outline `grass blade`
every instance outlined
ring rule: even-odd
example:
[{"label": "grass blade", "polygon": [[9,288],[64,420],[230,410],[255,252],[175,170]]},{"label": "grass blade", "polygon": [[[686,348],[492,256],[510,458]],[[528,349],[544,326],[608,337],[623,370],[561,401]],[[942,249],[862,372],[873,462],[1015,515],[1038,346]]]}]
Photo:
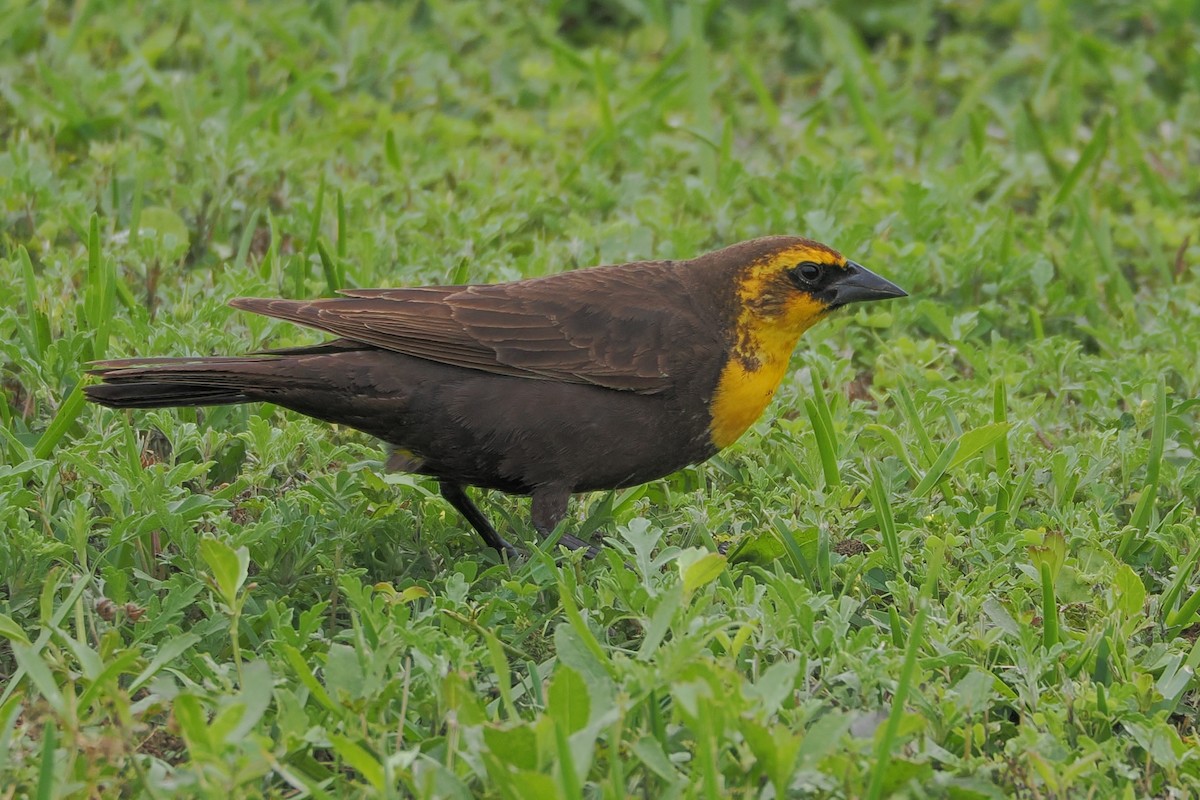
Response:
[{"label": "grass blade", "polygon": [[85,399],[81,383],[76,385],[56,413],[50,424],[42,434],[34,446],[33,453],[36,459],[47,459],[81,413],[85,405]]},{"label": "grass blade", "polygon": [[903,581],[905,573],[904,564],[898,540],[890,499],[884,486],[882,476],[876,466],[872,470],[872,481],[871,490],[872,502],[875,507],[880,531],[897,577]]},{"label": "grass blade", "polygon": [[603,63],[601,50],[596,49],[594,53],[591,68],[595,98],[600,114],[601,125],[605,141],[614,141],[617,135],[614,110],[611,95],[609,90],[605,64]]},{"label": "grass blade", "polygon": [[914,400],[906,387],[902,385],[898,393],[899,404],[904,414],[907,418],[915,433],[926,460],[934,459],[935,447],[916,408]]},{"label": "grass blade", "polygon": [[1148,458],[1144,494],[1150,498],[1132,520],[1133,526],[1145,533],[1149,528],[1155,500],[1159,489],[1161,469],[1165,438],[1166,416],[1166,391],[1165,382],[1161,377],[1158,382],[1156,393],[1149,454]]},{"label": "grass blade", "polygon": [[258,228],[258,224],[263,212],[261,208],[255,210],[252,214],[240,238],[233,265],[236,272],[240,272],[244,267],[247,261],[250,248],[255,234]]},{"label": "grass blade", "polygon": [[107,350],[109,327],[115,295],[115,272],[111,260],[102,257],[99,239],[99,218],[94,213],[90,219],[88,241],[88,260],[86,286],[84,304],[85,317],[93,333],[91,359],[96,360],[103,358]]},{"label": "grass blade", "polygon": [[864,430],[876,435],[890,446],[893,452],[913,477],[918,475],[919,471],[898,434],[890,427],[878,424],[869,424],[864,426]]},{"label": "grass blade", "polygon": [[928,494],[942,478],[959,449],[959,439],[955,439],[948,444],[913,491],[912,496],[916,498],[921,498]]},{"label": "grass blade", "polygon": [[1135,536],[1142,540],[1148,534],[1159,489],[1162,460],[1165,438],[1166,416],[1166,389],[1164,380],[1160,377],[1157,385],[1145,484],[1129,525],[1124,532],[1119,543],[1116,554],[1118,559],[1125,560],[1130,555]]},{"label": "grass blade", "polygon": [[1173,612],[1174,605],[1181,595],[1200,559],[1200,548],[1196,548],[1190,555],[1185,564],[1177,569],[1176,575],[1169,588],[1163,595],[1160,601],[1160,608],[1170,617]]},{"label": "grass blade", "polygon": [[817,591],[817,585],[813,573],[813,569],[808,560],[804,555],[801,547],[790,529],[781,522],[777,522],[775,528],[785,548],[794,568],[794,574],[802,576],[810,587]]},{"label": "grass blade", "polygon": [[[102,359],[107,351],[109,328],[116,291],[115,271],[111,260],[101,257],[99,239],[99,218],[94,214],[90,220],[89,240],[89,253],[84,303],[84,315],[93,332],[89,358]],[[33,449],[35,458],[47,459],[82,412],[85,402],[81,384],[76,384],[66,399],[59,407],[50,424],[39,438]]]},{"label": "grass blade", "polygon": [[24,246],[18,246],[18,257],[21,262],[24,282],[23,287],[27,321],[22,331],[28,342],[27,348],[41,360],[50,341],[49,323],[45,314],[38,307],[37,300],[38,290],[32,262]]},{"label": "grass blade", "polygon": [[895,748],[900,726],[904,713],[904,706],[915,680],[917,665],[917,656],[920,649],[927,617],[927,609],[923,608],[918,613],[909,632],[909,639],[901,672],[884,732],[876,748],[876,762],[873,768],[866,796],[870,800],[876,800],[881,797],[892,752]]},{"label": "grass blade", "polygon": [[823,388],[824,380],[824,376],[820,371],[814,370],[814,377],[813,384],[815,405],[827,430],[832,432],[834,429],[830,408]]},{"label": "grass blade", "polygon": [[1176,610],[1168,614],[1166,618],[1167,627],[1173,631],[1189,626],[1194,620],[1200,607],[1200,590],[1197,590]]},{"label": "grass blade", "polygon": [[574,760],[570,747],[566,726],[562,721],[554,720],[553,725],[560,782],[563,792],[562,796],[568,798],[583,797],[582,785],[576,772]]},{"label": "grass blade", "polygon": [[1005,434],[997,438],[995,445],[996,470],[997,476],[1006,482],[1010,467],[1010,459],[1008,443],[1007,395],[1005,382],[1003,378],[998,378],[994,386],[993,399],[993,423],[1004,426]]},{"label": "grass blade", "polygon": [[1034,110],[1031,100],[1027,98],[1022,101],[1021,105],[1025,120],[1028,125],[1038,151],[1042,158],[1052,178],[1060,183],[1064,178],[1064,169],[1055,157],[1046,137],[1044,129]]},{"label": "grass blade", "polygon": [[336,194],[337,231],[336,250],[339,259],[344,259],[347,253],[346,216],[346,212],[343,192],[339,189]]},{"label": "grass blade", "polygon": [[778,126],[780,118],[779,108],[764,81],[756,63],[752,58],[742,53],[737,53],[737,62],[745,78],[750,85],[755,95],[758,106],[766,119],[768,127],[773,129]]},{"label": "grass blade", "polygon": [[1042,561],[1040,568],[1042,591],[1042,612],[1043,648],[1050,649],[1059,641],[1058,620],[1058,611],[1051,565],[1048,561]]},{"label": "grass blade", "polygon": [[998,487],[993,505],[995,515],[992,521],[992,532],[994,537],[1001,537],[1009,519],[1009,511],[1012,507],[1009,489],[1006,482]]},{"label": "grass blade", "polygon": [[955,455],[946,467],[948,472],[960,466],[982,451],[1006,438],[1009,425],[1005,422],[994,422],[962,433],[957,440],[958,446]]},{"label": "grass blade", "polygon": [[941,537],[934,535],[929,535],[925,543],[925,557],[926,575],[921,590],[921,594],[928,599],[932,599],[936,594],[942,568],[945,562],[945,542]]},{"label": "grass blade", "polygon": [[841,476],[837,461],[837,439],[830,409],[823,387],[824,377],[819,370],[814,369],[812,382],[813,388],[813,397],[805,403],[808,412],[813,424],[827,487],[841,485]]},{"label": "grass blade", "polygon": [[52,722],[44,728],[42,735],[43,739],[42,746],[41,759],[36,797],[40,800],[50,800],[55,796],[53,787],[54,779],[55,752],[57,745],[57,730],[56,725]]},{"label": "grass blade", "polygon": [[804,403],[813,427],[825,482],[827,487],[832,487],[840,484],[841,478],[837,462],[833,432],[826,427],[826,422],[814,400],[806,399]]},{"label": "grass blade", "polygon": [[829,532],[823,525],[818,531],[817,573],[820,583],[821,590],[828,593],[832,593],[833,580],[832,575],[832,564]]},{"label": "grass blade", "polygon": [[319,183],[314,207],[310,222],[310,228],[306,254],[310,255],[316,250],[319,245],[319,237],[321,222],[323,215],[323,209],[326,184],[324,173],[322,173]]},{"label": "grass blade", "polygon": [[385,133],[384,149],[386,163],[396,172],[400,172],[402,166],[396,141],[394,131],[389,128]]},{"label": "grass blade", "polygon": [[344,278],[340,264],[330,253],[323,240],[318,239],[316,244],[317,250],[327,285],[327,296],[335,296],[344,286]]},{"label": "grass blade", "polygon": [[1107,149],[1112,118],[1111,115],[1105,115],[1101,120],[1090,140],[1083,150],[1077,162],[1067,174],[1050,203],[1050,210],[1056,210],[1070,197],[1086,170],[1098,163]]},{"label": "grass blade", "polygon": [[895,605],[889,605],[888,609],[890,638],[894,647],[899,648],[903,647],[905,643],[905,628],[897,610]]}]

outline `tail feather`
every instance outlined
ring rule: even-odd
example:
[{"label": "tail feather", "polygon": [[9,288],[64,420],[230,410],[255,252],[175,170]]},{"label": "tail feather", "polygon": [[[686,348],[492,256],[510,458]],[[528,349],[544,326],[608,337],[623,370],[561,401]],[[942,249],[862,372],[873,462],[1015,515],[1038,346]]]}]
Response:
[{"label": "tail feather", "polygon": [[287,375],[279,367],[282,359],[267,357],[252,358],[215,357],[211,358],[164,358],[119,360],[95,362],[89,372],[104,382],[83,387],[88,400],[113,408],[153,408],[183,406],[207,406],[241,403],[260,399],[262,393],[285,388],[295,382],[295,377]]},{"label": "tail feather", "polygon": [[112,408],[138,408],[143,409],[186,406],[210,406],[242,403],[251,400],[243,392],[195,383],[177,383],[153,381],[139,383],[115,384],[98,384],[85,387],[83,392],[90,401]]}]

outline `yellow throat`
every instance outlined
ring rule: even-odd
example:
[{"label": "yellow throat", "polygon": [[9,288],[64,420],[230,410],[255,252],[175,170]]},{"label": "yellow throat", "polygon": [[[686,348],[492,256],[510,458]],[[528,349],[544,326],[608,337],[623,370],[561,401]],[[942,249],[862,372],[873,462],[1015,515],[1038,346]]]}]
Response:
[{"label": "yellow throat", "polygon": [[[827,306],[806,294],[781,291],[777,286],[781,272],[780,263],[794,263],[809,257],[804,247],[796,247],[749,266],[740,278],[736,290],[739,314],[736,324],[736,342],[719,378],[711,407],[710,435],[713,444],[720,449],[732,444],[759,418],[772,399],[789,365],[791,355],[801,335],[822,318]],[[813,254],[829,258],[829,250]]]}]

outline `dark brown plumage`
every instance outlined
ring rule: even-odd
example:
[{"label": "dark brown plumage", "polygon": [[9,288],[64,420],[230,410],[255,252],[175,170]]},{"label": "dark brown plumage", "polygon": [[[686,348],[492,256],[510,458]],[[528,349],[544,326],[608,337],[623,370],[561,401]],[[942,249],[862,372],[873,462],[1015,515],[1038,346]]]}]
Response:
[{"label": "dark brown plumage", "polygon": [[[799,334],[829,311],[848,302],[902,296],[903,291],[824,246],[796,237],[769,237],[739,244],[689,261],[646,262],[603,267],[496,285],[350,290],[342,298],[311,301],[238,298],[233,306],[320,329],[341,337],[322,344],[238,358],[189,358],[107,361],[94,366],[103,383],[86,387],[88,399],[113,407],[141,408],[268,401],[313,417],[355,427],[394,446],[389,467],[437,477],[444,495],[492,547],[513,552],[466,496],[465,485],[531,495],[533,525],[545,536],[564,518],[570,493],[640,484],[705,459],[740,434],[767,404]],[[567,535],[561,541],[575,548],[585,544]]]}]

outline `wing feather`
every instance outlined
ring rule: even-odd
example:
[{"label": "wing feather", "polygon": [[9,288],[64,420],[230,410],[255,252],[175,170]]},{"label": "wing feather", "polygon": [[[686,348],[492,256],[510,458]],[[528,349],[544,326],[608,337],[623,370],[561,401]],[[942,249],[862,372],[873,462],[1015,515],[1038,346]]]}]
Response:
[{"label": "wing feather", "polygon": [[499,374],[595,385],[644,393],[657,393],[671,386],[670,344],[682,317],[688,317],[688,309],[663,300],[663,292],[674,298],[682,291],[671,262],[648,263],[596,268],[523,281],[491,285],[349,290],[340,298],[305,301],[241,298],[231,302],[235,307],[313,327],[355,342],[447,364]]}]

